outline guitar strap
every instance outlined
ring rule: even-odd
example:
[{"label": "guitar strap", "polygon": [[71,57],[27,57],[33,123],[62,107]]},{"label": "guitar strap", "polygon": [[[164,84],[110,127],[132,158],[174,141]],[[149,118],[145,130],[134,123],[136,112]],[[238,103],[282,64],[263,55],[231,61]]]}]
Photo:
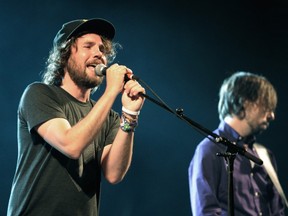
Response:
[{"label": "guitar strap", "polygon": [[278,192],[282,198],[286,206],[288,207],[288,203],[285,195],[282,188],[275,170],[272,164],[266,148],[262,145],[258,143],[256,143],[252,145],[255,149],[260,159],[263,160],[263,165],[267,172],[270,178]]}]

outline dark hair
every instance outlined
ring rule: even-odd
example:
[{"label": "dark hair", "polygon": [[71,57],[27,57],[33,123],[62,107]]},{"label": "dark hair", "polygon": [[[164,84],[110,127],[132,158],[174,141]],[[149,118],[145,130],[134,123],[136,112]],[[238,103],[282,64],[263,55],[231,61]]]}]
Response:
[{"label": "dark hair", "polygon": [[273,111],[276,109],[277,101],[277,94],[275,89],[271,83],[263,76],[254,74],[248,72],[244,72],[240,71],[235,73],[224,81],[220,89],[219,96],[218,111],[220,120],[222,120],[227,116],[233,114],[237,116],[241,119],[245,117],[244,102],[256,103],[260,106],[265,110]]},{"label": "dark hair", "polygon": [[[77,35],[71,38],[58,46],[54,46],[50,51],[49,56],[46,62],[46,67],[42,75],[42,81],[47,84],[52,85],[60,86],[62,82],[62,79],[64,75],[64,69],[67,64],[69,58],[71,54],[71,47],[74,45],[77,38],[85,34],[87,34],[87,32],[83,32],[79,35]],[[111,63],[115,58],[117,53],[116,49],[121,47],[120,43],[113,42],[104,37],[101,37],[105,48],[105,54],[107,58],[107,63]]]}]

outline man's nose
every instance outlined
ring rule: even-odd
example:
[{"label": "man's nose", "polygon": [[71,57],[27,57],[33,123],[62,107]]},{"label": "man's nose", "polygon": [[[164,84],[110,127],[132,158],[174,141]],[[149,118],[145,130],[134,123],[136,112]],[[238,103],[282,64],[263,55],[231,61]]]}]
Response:
[{"label": "man's nose", "polygon": [[267,118],[270,122],[271,121],[275,119],[275,115],[274,111],[268,111],[267,114]]},{"label": "man's nose", "polygon": [[96,57],[102,57],[103,53],[100,49],[95,47],[94,49],[93,47],[93,51],[91,52],[93,52],[93,56]]}]

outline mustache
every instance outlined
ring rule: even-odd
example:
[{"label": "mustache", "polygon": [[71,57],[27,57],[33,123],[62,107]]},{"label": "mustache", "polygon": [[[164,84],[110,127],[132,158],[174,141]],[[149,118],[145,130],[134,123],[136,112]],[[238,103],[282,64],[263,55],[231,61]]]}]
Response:
[{"label": "mustache", "polygon": [[86,62],[88,63],[85,65],[89,66],[90,65],[96,67],[96,65],[101,64],[105,64],[101,61],[98,60],[94,60],[90,62]]}]

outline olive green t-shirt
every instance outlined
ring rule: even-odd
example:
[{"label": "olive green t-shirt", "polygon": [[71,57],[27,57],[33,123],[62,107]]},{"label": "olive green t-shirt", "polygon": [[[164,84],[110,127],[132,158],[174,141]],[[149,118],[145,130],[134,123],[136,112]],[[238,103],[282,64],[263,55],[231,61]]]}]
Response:
[{"label": "olive green t-shirt", "polygon": [[37,125],[54,118],[65,118],[73,126],[88,114],[96,102],[91,100],[86,103],[80,102],[73,97],[61,88],[56,86],[35,82],[28,86],[24,92],[19,104],[18,115],[18,154],[17,165],[12,187],[8,209],[8,216],[26,215],[33,216],[55,216],[59,215],[64,216],[94,216],[98,215],[98,207],[100,191],[101,170],[100,161],[101,156],[104,146],[112,143],[115,137],[119,127],[119,116],[115,111],[111,110],[100,132],[90,145],[86,148],[79,159],[75,160],[67,157],[42,139],[34,129]]}]

